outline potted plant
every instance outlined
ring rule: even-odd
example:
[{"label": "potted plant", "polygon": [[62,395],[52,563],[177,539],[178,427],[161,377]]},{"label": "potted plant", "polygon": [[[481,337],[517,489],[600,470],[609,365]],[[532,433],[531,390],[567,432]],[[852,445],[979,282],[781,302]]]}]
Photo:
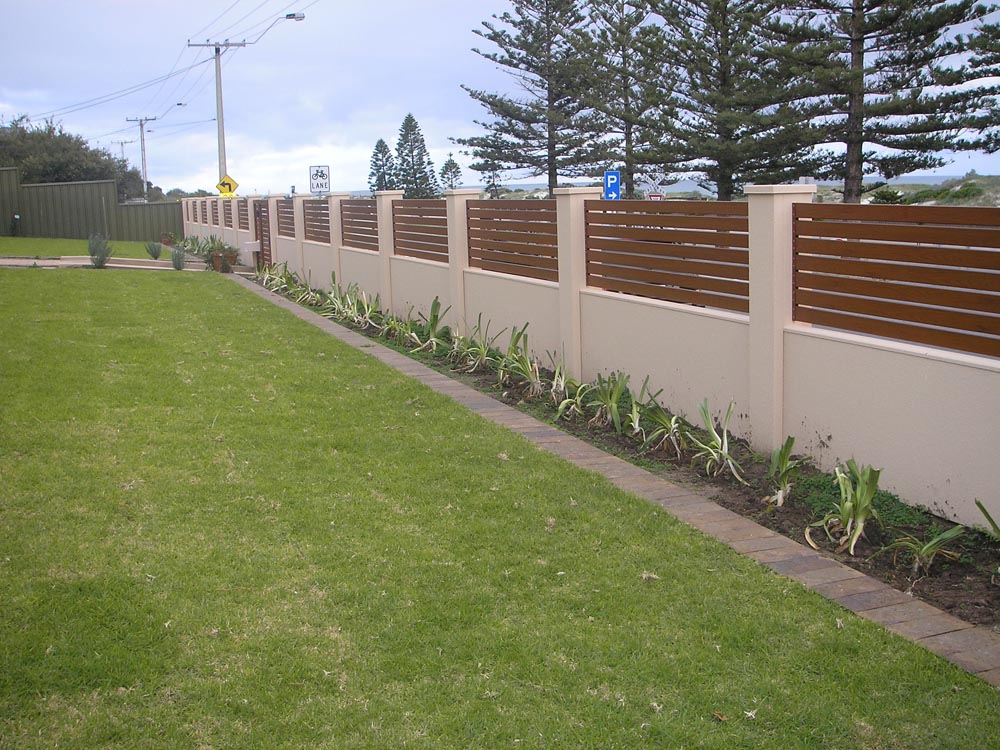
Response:
[{"label": "potted plant", "polygon": [[228,273],[232,272],[232,266],[237,263],[238,255],[237,249],[229,245],[217,237],[213,236],[209,238],[206,247],[206,260],[216,272]]},{"label": "potted plant", "polygon": [[174,246],[177,240],[177,235],[173,232],[161,232],[160,244],[165,246],[170,247]]}]

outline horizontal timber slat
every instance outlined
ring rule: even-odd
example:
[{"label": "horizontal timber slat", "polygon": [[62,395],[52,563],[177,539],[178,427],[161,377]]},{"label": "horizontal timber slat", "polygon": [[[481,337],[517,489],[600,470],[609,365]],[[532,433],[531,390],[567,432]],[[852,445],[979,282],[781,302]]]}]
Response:
[{"label": "horizontal timber slat", "polygon": [[607,291],[625,293],[660,300],[706,307],[711,307],[744,313],[749,313],[749,300],[733,297],[729,297],[673,287],[667,287],[609,278],[588,274],[588,284]]},{"label": "horizontal timber slat", "polygon": [[829,327],[911,342],[960,350],[973,353],[996,357],[1000,356],[1000,340],[952,331],[933,328],[926,328],[899,322],[870,319],[837,312],[810,308],[799,308],[796,319],[801,321]]}]

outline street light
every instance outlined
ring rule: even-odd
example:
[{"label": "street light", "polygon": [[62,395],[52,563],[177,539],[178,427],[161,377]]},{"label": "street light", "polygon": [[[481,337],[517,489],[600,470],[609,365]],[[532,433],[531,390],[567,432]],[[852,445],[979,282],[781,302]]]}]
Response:
[{"label": "street light", "polygon": [[256,43],[272,28],[281,21],[286,20],[301,21],[305,19],[305,14],[300,12],[286,14],[277,18],[253,41],[231,42],[227,40],[220,42],[192,43],[188,42],[187,47],[214,47],[216,82],[217,126],[218,130],[219,172],[220,183],[227,175],[223,110],[223,103],[221,69],[221,49],[235,47],[245,47]]}]

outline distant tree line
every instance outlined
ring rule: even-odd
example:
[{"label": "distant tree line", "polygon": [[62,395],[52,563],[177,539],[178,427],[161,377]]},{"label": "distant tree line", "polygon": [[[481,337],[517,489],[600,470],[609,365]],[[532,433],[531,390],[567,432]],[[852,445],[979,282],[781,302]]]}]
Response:
[{"label": "distant tree line", "polygon": [[[16,167],[23,184],[102,180],[113,180],[117,181],[118,199],[122,202],[140,199],[144,196],[142,174],[125,160],[114,156],[105,149],[91,148],[83,137],[66,132],[62,126],[51,121],[32,125],[23,115],[5,124],[0,121],[0,167]],[[164,196],[160,188],[150,185],[149,200],[162,200]]]},{"label": "distant tree line", "polygon": [[745,183],[786,182],[805,176],[842,181],[845,202],[858,202],[866,190],[865,175],[890,178],[947,164],[941,152],[971,150],[1000,151],[1000,89],[989,79],[1000,73],[1000,25],[994,3],[966,0],[511,0],[511,9],[484,22],[475,32],[489,47],[473,50],[507,71],[517,83],[517,96],[464,87],[483,106],[482,135],[458,139],[489,186],[511,171],[545,176],[551,193],[561,177],[592,175],[612,165],[622,168],[626,195],[634,195],[640,177],[655,185],[690,177],[724,201],[738,196]]}]

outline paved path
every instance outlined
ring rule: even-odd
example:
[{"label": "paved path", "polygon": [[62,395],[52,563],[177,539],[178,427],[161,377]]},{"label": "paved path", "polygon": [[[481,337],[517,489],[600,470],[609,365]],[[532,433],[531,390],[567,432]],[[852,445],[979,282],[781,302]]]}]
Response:
[{"label": "paved path", "polygon": [[349,345],[364,350],[383,363],[445,395],[483,417],[518,433],[541,449],[561,457],[579,467],[600,473],[620,488],[659,505],[679,519],[749,557],[867,619],[874,621],[943,657],[994,686],[1000,687],[1000,635],[983,626],[974,626],[861,573],[720,506],[689,489],[674,484],[523,413],[383,345],[300,306],[244,278],[232,276],[239,284]]}]

